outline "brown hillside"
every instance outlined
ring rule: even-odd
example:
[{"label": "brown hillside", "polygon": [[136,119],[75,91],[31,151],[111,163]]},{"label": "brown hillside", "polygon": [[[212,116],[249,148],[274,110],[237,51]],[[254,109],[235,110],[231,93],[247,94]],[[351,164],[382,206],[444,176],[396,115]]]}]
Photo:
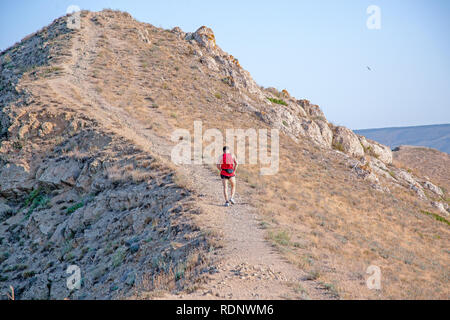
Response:
[{"label": "brown hillside", "polygon": [[[449,299],[449,234],[447,192],[437,195],[432,186],[444,185],[438,176],[423,177],[421,172],[393,164],[389,148],[355,135],[348,129],[329,124],[320,108],[305,100],[297,100],[287,92],[258,86],[235,58],[220,49],[212,31],[204,26],[188,35],[179,29],[165,30],[135,20],[127,13],[106,10],[97,13],[82,11],[81,30],[67,30],[65,17],[1,53],[0,148],[0,292],[3,298],[11,285],[20,299],[103,298],[185,298],[192,299],[231,298],[262,299]],[[221,183],[216,171],[209,165],[175,166],[170,160],[171,134],[177,127],[193,131],[195,121],[202,120],[204,130],[215,127],[223,132],[228,128],[280,128],[280,171],[274,176],[259,176],[259,166],[243,164],[238,171],[238,204],[229,209],[222,207]],[[69,264],[80,265],[84,280],[80,290],[71,292],[65,287],[66,269]],[[380,266],[382,290],[368,290],[366,269],[372,265]],[[432,203],[441,203],[444,211],[433,208]]]},{"label": "brown hillside", "polygon": [[450,190],[450,155],[431,148],[411,146],[400,146],[393,154],[395,163],[400,167],[406,167],[411,169],[419,175],[424,177],[427,176],[431,181],[435,181],[438,185],[446,190]]}]

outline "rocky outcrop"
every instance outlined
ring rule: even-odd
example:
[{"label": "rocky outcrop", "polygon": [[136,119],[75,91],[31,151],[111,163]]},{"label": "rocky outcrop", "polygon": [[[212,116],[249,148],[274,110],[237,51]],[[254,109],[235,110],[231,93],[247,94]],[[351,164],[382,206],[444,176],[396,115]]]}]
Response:
[{"label": "rocky outcrop", "polygon": [[[128,154],[149,161],[149,157],[132,147],[121,155],[125,142],[115,142],[119,154],[109,154],[108,159],[99,160],[99,153],[90,153],[91,161],[83,166],[78,160],[60,156],[52,160],[44,158],[36,173],[35,189],[27,194],[15,190],[24,181],[31,179],[27,170],[20,166],[8,166],[8,170],[3,170],[2,191],[12,201],[12,206],[0,196],[0,253],[6,257],[0,264],[1,275],[9,280],[0,284],[0,291],[5,293],[9,285],[14,286],[18,299],[62,299],[69,296],[74,299],[113,298],[119,293],[124,295],[133,288],[134,283],[147,274],[170,273],[172,269],[161,269],[161,265],[172,263],[174,268],[186,258],[194,248],[199,253],[207,244],[201,240],[188,221],[189,210],[193,207],[183,204],[189,200],[188,193],[174,184],[172,173],[158,169],[151,170],[153,179],[126,178],[122,180],[111,181],[105,171],[113,165],[105,161],[117,161],[117,167],[134,172],[133,162],[124,166]],[[66,286],[66,267],[73,263],[81,268],[85,282],[80,290],[72,293]],[[172,241],[185,245],[175,248],[169,246]]]},{"label": "rocky outcrop", "polygon": [[447,204],[440,202],[431,202],[431,204],[434,208],[438,209],[440,213],[445,215],[446,216],[450,216],[450,212],[448,204]]},{"label": "rocky outcrop", "polygon": [[13,209],[6,203],[6,199],[2,198],[0,198],[0,222],[3,221],[9,217],[9,215],[13,214]]},{"label": "rocky outcrop", "polygon": [[364,148],[365,153],[372,156],[377,158],[381,161],[386,164],[391,164],[393,160],[393,157],[391,149],[387,146],[382,145],[374,141],[370,141],[365,138],[366,137],[360,136],[359,135],[359,139],[361,144]]},{"label": "rocky outcrop", "polygon": [[397,178],[403,181],[409,185],[420,187],[419,183],[415,180],[411,174],[403,170],[399,170],[396,175]]},{"label": "rocky outcrop", "polygon": [[413,191],[414,191],[421,200],[426,200],[427,198],[424,191],[422,187],[414,177],[408,172],[404,170],[401,169],[396,171],[396,178],[399,182],[401,184]]},{"label": "rocky outcrop", "polygon": [[[37,173],[38,177],[38,182],[45,186],[56,187],[62,187],[65,183],[65,185],[74,186],[79,175],[81,170],[80,165],[77,161],[71,159],[63,161],[54,161],[50,162],[46,168],[42,169]],[[40,174],[38,173],[43,172]]]},{"label": "rocky outcrop", "polygon": [[186,40],[193,40],[197,41],[200,45],[208,49],[212,50],[216,48],[216,44],[214,32],[209,28],[205,26],[202,26],[193,33],[188,33],[185,37]]},{"label": "rocky outcrop", "polygon": [[18,163],[16,164],[12,163],[8,163],[5,165],[0,167],[0,195],[7,198],[11,197],[15,198],[26,193],[32,189],[33,184],[30,180],[30,170],[27,164],[23,164]]},{"label": "rocky outcrop", "polygon": [[423,183],[424,188],[425,188],[429,190],[438,196],[442,197],[444,194],[441,188],[438,187],[429,181],[427,181]]},{"label": "rocky outcrop", "polygon": [[323,144],[327,147],[331,148],[333,139],[333,133],[327,121],[323,120],[318,120],[314,121],[316,122],[320,129],[321,134],[325,144]]},{"label": "rocky outcrop", "polygon": [[360,157],[364,156],[364,150],[356,134],[348,128],[340,126],[334,129],[333,142],[333,146],[338,150],[348,154],[354,157]]},{"label": "rocky outcrop", "polygon": [[315,120],[326,120],[325,116],[323,112],[318,105],[311,104],[309,100],[302,99],[304,100],[298,100],[297,102],[307,114],[310,117]]},{"label": "rocky outcrop", "polygon": [[301,121],[301,125],[303,129],[303,134],[311,138],[314,142],[323,147],[330,147],[331,143],[329,133],[324,127],[328,128],[328,126],[327,126],[322,123],[322,128],[315,122],[313,120],[307,119],[302,119]]},{"label": "rocky outcrop", "polygon": [[203,26],[192,33],[189,32],[185,34],[179,28],[175,28],[170,31],[180,37],[184,36],[184,39],[194,45],[198,45],[199,46],[192,51],[195,55],[200,57],[200,62],[206,66],[211,71],[219,73],[221,80],[231,86],[236,88],[241,91],[245,90],[254,95],[260,100],[264,101],[265,97],[261,90],[252,78],[249,72],[243,69],[240,65],[238,59],[226,53],[216,45],[216,41],[214,33],[211,29],[205,26]]}]

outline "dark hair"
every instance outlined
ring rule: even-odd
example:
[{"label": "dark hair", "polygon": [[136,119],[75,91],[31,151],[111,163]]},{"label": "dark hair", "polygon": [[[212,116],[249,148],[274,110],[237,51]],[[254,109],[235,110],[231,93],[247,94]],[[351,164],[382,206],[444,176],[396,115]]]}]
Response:
[{"label": "dark hair", "polygon": [[229,150],[229,147],[228,146],[224,146],[223,148],[223,152],[225,152]]}]

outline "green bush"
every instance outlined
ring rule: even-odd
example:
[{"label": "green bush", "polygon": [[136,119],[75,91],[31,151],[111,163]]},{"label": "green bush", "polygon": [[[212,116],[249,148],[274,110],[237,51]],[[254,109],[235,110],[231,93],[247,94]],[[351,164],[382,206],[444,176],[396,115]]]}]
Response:
[{"label": "green bush", "polygon": [[25,201],[24,206],[24,208],[29,207],[24,219],[28,219],[35,209],[40,208],[45,208],[49,206],[50,200],[47,195],[43,194],[41,194],[41,188],[40,188],[33,190],[29,195]]},{"label": "green bush", "polygon": [[450,225],[450,222],[441,216],[437,214],[433,213],[423,210],[421,210],[422,213],[426,215],[430,216],[434,218],[438,221],[445,223],[448,225]]},{"label": "green bush", "polygon": [[288,105],[284,100],[280,99],[278,99],[267,97],[267,99],[273,103],[286,106]]},{"label": "green bush", "polygon": [[269,233],[270,238],[279,245],[284,246],[289,246],[290,244],[290,235],[285,231],[279,231],[279,232],[275,234],[272,232]]},{"label": "green bush", "polygon": [[123,262],[126,256],[126,252],[124,249],[120,248],[118,249],[117,249],[112,259],[112,266],[115,268],[121,265]]},{"label": "green bush", "polygon": [[14,149],[19,150],[21,150],[23,147],[22,143],[19,141],[14,141],[12,145]]},{"label": "green bush", "polygon": [[72,206],[67,209],[67,214],[71,214],[73,213],[80,208],[82,208],[84,206],[84,202],[82,201]]}]

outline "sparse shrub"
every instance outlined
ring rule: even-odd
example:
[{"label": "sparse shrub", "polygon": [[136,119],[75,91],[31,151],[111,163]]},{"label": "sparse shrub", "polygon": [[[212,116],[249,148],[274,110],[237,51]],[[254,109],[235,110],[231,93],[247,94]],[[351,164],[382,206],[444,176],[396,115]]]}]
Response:
[{"label": "sparse shrub", "polygon": [[20,265],[15,265],[14,270],[21,271],[25,270],[29,267],[27,265],[23,264],[18,264]]},{"label": "sparse shrub", "polygon": [[309,272],[307,276],[306,275],[306,280],[312,280],[310,281],[317,280],[320,276],[320,275],[319,271],[315,270],[311,270],[313,271]]},{"label": "sparse shrub", "polygon": [[84,201],[82,201],[72,206],[67,209],[67,214],[71,214],[73,213],[80,208],[81,208],[85,205]]},{"label": "sparse shrub", "polygon": [[174,269],[174,273],[175,279],[176,281],[184,277],[186,269],[186,264],[184,263],[179,263]]},{"label": "sparse shrub", "polygon": [[126,251],[122,248],[118,248],[120,249],[117,249],[112,259],[112,266],[115,268],[121,265],[123,262],[126,256]]},{"label": "sparse shrub", "polygon": [[12,60],[9,54],[5,54],[7,55],[4,55],[3,59],[3,63],[6,64],[8,64],[12,62]]},{"label": "sparse shrub", "polygon": [[139,183],[147,180],[153,178],[152,174],[151,173],[139,168],[136,169],[130,172],[130,176],[132,181],[136,183]]},{"label": "sparse shrub", "polygon": [[267,99],[273,103],[285,106],[289,105],[282,99],[279,99],[267,97]]},{"label": "sparse shrub", "polygon": [[29,195],[25,201],[25,202],[24,206],[26,207],[31,203],[32,203],[34,199],[38,196],[41,190],[41,188],[36,188],[38,189],[34,189]]},{"label": "sparse shrub", "polygon": [[22,72],[24,73],[31,72],[37,69],[38,67],[38,65],[32,65],[30,66],[26,66],[21,69]]},{"label": "sparse shrub", "polygon": [[50,200],[48,196],[44,194],[41,194],[41,188],[40,188],[33,190],[25,201],[24,208],[28,207],[29,205],[29,208],[25,216],[25,220],[27,220],[34,211],[35,209],[39,209],[46,208],[49,206]]},{"label": "sparse shrub", "polygon": [[307,294],[306,288],[305,290],[302,285],[298,284],[296,284],[293,289],[295,293],[304,295]]},{"label": "sparse shrub", "polygon": [[363,146],[364,152],[366,154],[378,159],[379,157],[379,155],[375,153],[375,152],[372,147],[372,146],[368,145],[370,146]]},{"label": "sparse shrub", "polygon": [[218,99],[222,99],[222,95],[219,93],[215,93],[215,97]]},{"label": "sparse shrub", "polygon": [[450,225],[450,222],[443,217],[437,214],[423,210],[421,210],[422,213],[426,215],[430,216],[434,218],[438,221],[445,223],[448,225]]},{"label": "sparse shrub", "polygon": [[0,264],[2,263],[9,258],[10,254],[7,252],[3,252],[5,253],[0,254]]},{"label": "sparse shrub", "polygon": [[343,152],[345,151],[344,148],[343,144],[339,142],[335,142],[333,145],[334,148],[339,151]]},{"label": "sparse shrub", "polygon": [[31,278],[35,276],[36,274],[36,272],[34,271],[27,271],[23,273],[22,276],[25,279]]},{"label": "sparse shrub", "polygon": [[222,82],[232,87],[232,85],[233,87],[235,83],[233,78],[231,76],[227,76],[227,77],[221,79]]},{"label": "sparse shrub", "polygon": [[285,231],[280,231],[275,234],[272,232],[269,233],[269,237],[276,243],[279,245],[284,246],[289,246],[290,244],[290,235]]},{"label": "sparse shrub", "polygon": [[288,127],[288,124],[286,120],[283,120],[282,123],[285,127]]},{"label": "sparse shrub", "polygon": [[66,241],[66,242],[63,248],[62,249],[61,256],[60,256],[62,261],[63,260],[65,256],[69,254],[72,251],[73,247],[73,243],[70,241]]},{"label": "sparse shrub", "polygon": [[336,296],[338,296],[338,292],[334,284],[328,283],[322,283],[323,287],[333,295]]},{"label": "sparse shrub", "polygon": [[22,143],[19,141],[14,141],[12,145],[14,149],[19,150],[21,150],[23,147]]},{"label": "sparse shrub", "polygon": [[259,223],[260,228],[263,229],[267,229],[269,225],[267,222],[263,221]]},{"label": "sparse shrub", "polygon": [[63,68],[56,66],[52,66],[47,68],[42,71],[42,75],[45,77],[49,76],[53,74],[56,74],[64,70],[63,69]]}]

